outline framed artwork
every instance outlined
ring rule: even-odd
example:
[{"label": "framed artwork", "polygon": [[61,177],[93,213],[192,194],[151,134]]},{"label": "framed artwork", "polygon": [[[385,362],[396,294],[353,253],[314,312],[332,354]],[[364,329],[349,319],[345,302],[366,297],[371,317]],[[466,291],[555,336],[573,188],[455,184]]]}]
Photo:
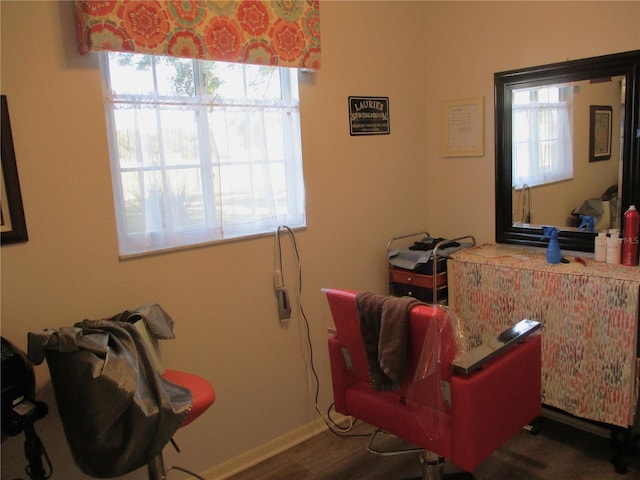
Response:
[{"label": "framed artwork", "polygon": [[612,106],[591,105],[590,110],[589,150],[589,162],[593,162],[611,159],[612,133]]},{"label": "framed artwork", "polygon": [[1,186],[0,221],[0,241],[2,245],[14,243],[27,242],[28,238],[20,188],[11,130],[7,99],[5,95],[1,95],[1,115],[0,119],[1,135],[1,147],[0,156],[2,181]]},{"label": "framed artwork", "polygon": [[443,136],[442,141],[443,157],[471,157],[484,155],[484,97],[446,101],[443,106]]}]

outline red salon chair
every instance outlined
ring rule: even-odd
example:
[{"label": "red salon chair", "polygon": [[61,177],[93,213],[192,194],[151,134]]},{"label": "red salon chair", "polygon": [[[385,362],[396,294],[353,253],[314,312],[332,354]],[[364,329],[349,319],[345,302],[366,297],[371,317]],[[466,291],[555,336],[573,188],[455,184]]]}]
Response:
[{"label": "red salon chair", "polygon": [[[200,476],[181,467],[172,466],[165,470],[162,451],[169,442],[178,449],[172,437],[177,429],[192,423],[212,405],[215,399],[215,390],[205,379],[190,373],[164,369],[157,355],[148,330],[137,313],[125,312],[112,319],[80,322],[73,327],[29,333],[29,356],[35,364],[47,361],[58,409],[67,440],[76,465],[87,475],[99,478],[110,478],[124,475],[146,465],[149,480],[164,480],[168,472],[175,469],[202,480]],[[172,322],[169,318],[171,325],[165,326],[166,336],[157,338],[173,338]],[[154,311],[166,315],[158,306]],[[136,321],[121,321],[125,317]]]},{"label": "red salon chair", "polygon": [[[356,292],[341,290],[325,290],[335,327],[329,335],[328,342],[335,406],[337,412],[360,420],[378,428],[369,442],[369,452],[387,455],[407,452],[383,452],[372,446],[379,432],[391,434],[419,447],[415,451],[421,451],[422,478],[431,480],[443,478],[473,478],[471,472],[505,442],[541,414],[541,340],[539,335],[527,335],[501,354],[493,357],[479,369],[467,374],[458,374],[452,366],[457,354],[457,342],[448,311],[444,308],[419,303],[408,308],[407,323],[406,367],[403,381],[397,389],[383,390],[374,387],[370,373],[369,349],[365,349]],[[444,476],[444,459],[463,471]],[[436,360],[429,364],[425,359]]]}]

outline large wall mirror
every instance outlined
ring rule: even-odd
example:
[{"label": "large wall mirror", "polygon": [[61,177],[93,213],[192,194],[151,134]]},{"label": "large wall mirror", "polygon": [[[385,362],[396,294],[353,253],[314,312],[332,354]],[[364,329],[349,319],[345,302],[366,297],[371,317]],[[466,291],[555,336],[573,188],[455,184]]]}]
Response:
[{"label": "large wall mirror", "polygon": [[496,165],[496,243],[544,247],[548,240],[542,240],[542,226],[551,225],[560,229],[559,239],[562,250],[593,252],[595,232],[612,228],[622,228],[621,216],[631,204],[640,205],[640,50],[495,73]]}]

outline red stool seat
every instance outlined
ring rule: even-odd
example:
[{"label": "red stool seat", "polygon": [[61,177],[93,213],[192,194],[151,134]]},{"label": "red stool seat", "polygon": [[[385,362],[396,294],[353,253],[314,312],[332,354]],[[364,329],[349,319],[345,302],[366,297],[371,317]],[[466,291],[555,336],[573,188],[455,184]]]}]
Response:
[{"label": "red stool seat", "polygon": [[209,408],[213,403],[215,399],[215,391],[209,382],[199,376],[184,372],[171,370],[166,370],[163,375],[164,378],[189,390],[191,393],[193,401],[192,409],[181,425],[182,428],[187,425],[197,418]]}]

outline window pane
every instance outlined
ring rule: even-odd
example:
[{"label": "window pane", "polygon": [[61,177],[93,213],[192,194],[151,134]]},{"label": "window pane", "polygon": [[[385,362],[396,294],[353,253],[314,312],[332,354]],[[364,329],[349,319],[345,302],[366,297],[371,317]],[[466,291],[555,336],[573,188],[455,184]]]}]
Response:
[{"label": "window pane", "polygon": [[234,107],[228,107],[220,114],[214,113],[213,117],[214,123],[211,124],[211,133],[215,140],[220,153],[220,162],[229,162],[246,161],[249,157],[248,135],[247,130],[248,112],[243,109]]},{"label": "window pane", "polygon": [[163,226],[163,200],[162,178],[159,171],[139,171],[137,172],[124,172],[122,175],[122,186],[126,220],[127,227],[131,233],[142,233],[162,230]]},{"label": "window pane", "polygon": [[121,175],[122,197],[124,204],[124,220],[126,223],[126,231],[133,234],[146,232],[143,216],[142,201],[142,193],[141,195],[142,186],[140,183],[139,172],[123,172]]},{"label": "window pane", "polygon": [[244,98],[244,77],[241,64],[221,63],[217,62],[211,68],[211,74],[219,79],[219,84],[215,91],[215,95],[224,99],[240,99]]},{"label": "window pane", "polygon": [[115,140],[117,147],[117,154],[119,158],[119,167],[124,169],[136,167],[141,164],[142,159],[139,154],[138,137],[135,118],[133,109],[122,109],[119,107],[114,107],[113,115],[118,127]]},{"label": "window pane", "polygon": [[193,96],[195,92],[193,61],[189,59],[170,57],[134,54],[108,53],[112,93],[120,95],[151,95],[156,93],[161,96]]},{"label": "window pane", "polygon": [[135,108],[129,105],[114,105],[114,119],[118,126],[116,138],[118,149],[118,155],[121,155],[120,168],[126,168],[140,166],[156,166],[160,164],[160,156],[156,110],[154,107],[144,105],[139,108]]},{"label": "window pane", "polygon": [[108,54],[111,89],[114,93],[121,94],[153,94],[155,90],[153,75],[151,67],[152,60],[150,55],[138,55],[112,52]]},{"label": "window pane", "polygon": [[217,158],[211,160],[216,160],[221,162],[228,161],[230,155],[229,150],[229,134],[226,121],[227,115],[227,108],[214,109],[209,113],[208,118],[209,135],[214,141]]},{"label": "window pane", "polygon": [[273,164],[273,163],[268,166],[269,170],[269,174],[272,181],[272,187],[274,194],[273,196],[278,213],[282,215],[287,212],[287,203],[286,180],[284,163]]},{"label": "window pane", "polygon": [[211,87],[215,87],[214,92],[210,91],[207,92],[229,101],[250,98],[256,100],[278,100],[282,99],[280,73],[281,69],[276,67],[257,65],[247,65],[219,62],[204,62],[208,80],[207,84]]},{"label": "window pane", "polygon": [[220,175],[222,186],[221,194],[222,218],[223,223],[241,223],[250,219],[252,211],[250,194],[251,188],[250,183],[251,173],[248,165],[232,165],[220,169]]},{"label": "window pane", "polygon": [[178,58],[174,57],[154,57],[158,59],[155,63],[158,86],[157,92],[161,96],[185,96],[189,97],[195,95],[195,88],[193,66],[193,61],[189,59]]},{"label": "window pane", "polygon": [[516,104],[525,104],[529,103],[530,99],[529,91],[527,90],[518,90],[513,92],[513,103]]},{"label": "window pane", "polygon": [[168,195],[166,195],[169,210],[176,229],[182,229],[199,225],[204,225],[206,220],[203,199],[202,183],[199,169],[181,169],[167,171]]},{"label": "window pane", "polygon": [[166,108],[159,111],[162,132],[164,161],[166,166],[189,165],[197,164],[200,162],[199,155],[199,147],[197,117],[199,116],[199,112],[192,109],[188,110],[181,108]]},{"label": "window pane", "polygon": [[264,123],[266,127],[266,138],[270,140],[267,143],[267,155],[270,160],[284,160],[285,157],[283,137],[284,139],[283,121],[282,116],[287,114],[285,112],[272,110],[265,112]]},{"label": "window pane", "polygon": [[247,96],[256,99],[265,99],[278,100],[281,98],[280,87],[280,77],[278,68],[272,67],[253,65],[246,65],[247,79]]}]

